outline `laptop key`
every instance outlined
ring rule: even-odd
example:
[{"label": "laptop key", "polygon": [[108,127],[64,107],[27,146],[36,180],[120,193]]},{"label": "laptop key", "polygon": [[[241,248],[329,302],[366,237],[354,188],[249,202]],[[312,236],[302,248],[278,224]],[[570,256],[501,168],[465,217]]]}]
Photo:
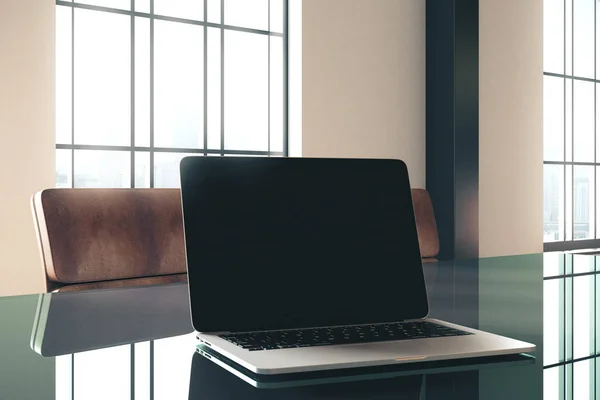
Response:
[{"label": "laptop key", "polygon": [[470,332],[461,331],[453,328],[426,321],[412,321],[406,322],[379,324],[374,324],[362,326],[354,326],[319,328],[234,334],[223,335],[222,338],[243,348],[252,351],[304,347],[319,346],[342,344],[365,343],[387,341],[470,335]]}]

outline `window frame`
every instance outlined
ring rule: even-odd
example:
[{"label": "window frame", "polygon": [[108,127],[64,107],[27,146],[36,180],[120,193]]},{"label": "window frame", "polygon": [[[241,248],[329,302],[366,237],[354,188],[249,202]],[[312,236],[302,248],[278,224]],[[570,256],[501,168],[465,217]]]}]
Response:
[{"label": "window frame", "polygon": [[[563,0],[564,11],[563,15],[564,27],[563,42],[563,69],[562,73],[547,72],[544,65],[543,77],[554,77],[562,80],[563,84],[564,127],[563,128],[564,152],[563,161],[552,161],[543,159],[543,166],[552,165],[563,167],[563,192],[564,196],[563,205],[564,224],[563,229],[563,240],[542,243],[544,252],[559,251],[569,251],[596,248],[600,248],[600,238],[597,238],[600,233],[598,227],[600,220],[597,213],[600,190],[598,190],[598,168],[600,168],[600,154],[597,154],[598,135],[597,110],[598,104],[597,97],[600,81],[597,75],[597,23],[597,1],[594,2],[594,78],[575,75],[575,64],[574,47],[575,37],[574,33],[575,17],[575,0],[570,0]],[[574,155],[575,144],[574,119],[574,89],[576,81],[585,82],[591,82],[594,86],[594,162],[576,162]],[[575,168],[579,166],[588,166],[593,167],[594,192],[594,204],[589,205],[594,212],[594,231],[590,239],[577,239],[566,240],[567,232],[567,197],[570,193],[571,211],[570,220],[573,229],[572,236],[575,232]],[[570,157],[567,157],[567,107],[570,107],[571,119],[570,129],[572,138]],[[567,74],[567,40],[570,36],[570,67],[571,74]],[[567,83],[570,79],[570,92],[571,103],[567,105]],[[570,167],[570,175],[571,188],[567,191],[567,175],[568,167]],[[567,36],[567,18],[570,14],[570,21],[571,33]],[[567,13],[567,1],[570,1],[571,11]],[[547,41],[546,36],[542,40]]]},{"label": "window frame", "polygon": [[[75,150],[91,150],[128,152],[130,160],[130,187],[135,188],[135,158],[136,152],[149,153],[149,188],[155,188],[155,154],[164,153],[230,156],[235,155],[287,157],[289,153],[289,48],[289,0],[282,0],[283,8],[283,28],[281,33],[268,30],[263,30],[229,25],[225,24],[225,0],[220,0],[221,14],[220,24],[207,21],[208,0],[203,0],[204,16],[203,21],[161,15],[154,13],[154,0],[150,0],[150,13],[135,11],[135,0],[131,0],[129,10],[106,7],[62,0],[56,0],[56,7],[69,7],[71,11],[71,130],[70,144],[56,142],[54,150],[69,150],[71,159],[70,172],[70,186],[75,188]],[[75,72],[75,9],[81,9],[125,15],[131,18],[130,50],[131,64],[130,145],[97,145],[75,144],[75,84],[74,80]],[[225,150],[225,86],[224,37],[226,31],[236,31],[283,38],[283,102],[282,106],[283,112],[282,120],[283,144],[282,151],[271,151],[271,125],[269,117],[268,130],[268,151],[250,150]],[[203,148],[159,147],[154,145],[154,62],[154,24],[156,20],[204,26],[203,62],[204,66],[203,76],[204,80],[203,94],[204,98],[203,139]],[[135,17],[149,18],[150,24],[150,128],[149,137],[150,142],[148,146],[140,146],[135,143]],[[208,102],[207,71],[207,35],[208,27],[221,29],[221,63],[220,67],[221,105],[220,149],[208,149],[207,107]],[[268,61],[269,76],[271,76],[271,40],[269,40]],[[269,77],[268,104],[269,116],[271,112],[271,94]],[[271,0],[268,0],[270,14]]]}]

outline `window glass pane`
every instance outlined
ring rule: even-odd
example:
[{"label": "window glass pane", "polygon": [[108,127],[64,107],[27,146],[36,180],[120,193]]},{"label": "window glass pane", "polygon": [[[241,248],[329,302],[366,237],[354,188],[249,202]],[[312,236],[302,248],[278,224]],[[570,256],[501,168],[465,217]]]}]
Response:
[{"label": "window glass pane", "polygon": [[594,21],[595,17],[594,0],[573,0],[574,11],[573,34],[574,70],[574,75],[581,77],[594,78],[595,69],[594,60]]},{"label": "window glass pane", "polygon": [[72,150],[68,150],[58,149],[56,152],[56,187],[61,188],[72,188]]},{"label": "window glass pane", "polygon": [[73,398],[72,387],[72,370],[73,366],[71,354],[64,355],[55,357],[55,399],[60,400],[65,399],[69,400]]},{"label": "window glass pane", "polygon": [[598,130],[598,125],[600,122],[600,105],[598,100],[600,99],[600,85],[596,83],[596,120],[595,124],[596,146],[596,163],[600,163],[600,141],[598,137],[599,129]]},{"label": "window glass pane", "polygon": [[543,277],[549,277],[556,276],[564,274],[565,261],[566,255],[562,253],[556,252],[547,252],[543,254]]},{"label": "window glass pane", "polygon": [[267,31],[269,28],[269,0],[224,0],[224,9],[225,24],[229,25],[250,28]]},{"label": "window glass pane", "polygon": [[564,367],[560,366],[552,368],[545,369],[543,373],[543,400],[563,400],[564,398],[562,390],[564,390]]},{"label": "window glass pane", "polygon": [[283,151],[284,120],[283,116],[284,110],[284,100],[283,91],[284,87],[283,60],[283,39],[279,37],[271,37],[270,40],[270,151]]},{"label": "window glass pane", "polygon": [[270,7],[269,11],[270,17],[270,25],[269,30],[275,32],[283,32],[284,12],[284,0],[270,0]]},{"label": "window glass pane", "polygon": [[572,395],[573,391],[573,364],[567,364],[564,368],[565,373],[564,376],[564,397],[561,397],[567,400],[579,400],[574,398]]},{"label": "window glass pane", "polygon": [[573,368],[573,400],[593,400],[595,397],[594,393],[595,387],[595,382],[593,365],[592,360],[585,360],[574,363]]},{"label": "window glass pane", "polygon": [[[599,30],[597,25],[596,28],[596,39],[595,43],[596,47],[596,74],[595,78],[598,79],[600,76],[600,28]],[[596,5],[596,24],[600,19],[600,6],[597,2]]]},{"label": "window glass pane", "polygon": [[594,304],[594,278],[591,276],[581,276],[573,279],[574,288],[573,289],[574,298],[573,319],[573,354],[575,359],[586,357],[594,354]]},{"label": "window glass pane", "polygon": [[150,342],[143,342],[134,344],[135,348],[135,400],[151,400],[150,391],[150,376],[151,372],[150,355]]},{"label": "window glass pane", "polygon": [[58,6],[56,8],[56,89],[55,93],[56,97],[56,142],[62,144],[71,144],[72,140],[72,34],[72,10],[70,7]]},{"label": "window glass pane", "polygon": [[[594,277],[596,286],[596,292],[594,304],[596,316],[595,321],[595,336],[596,354],[598,354],[600,349],[600,295],[598,294],[598,290],[600,287],[600,274],[596,274]],[[598,381],[600,381],[600,357],[597,357],[597,365]],[[594,257],[596,260],[596,271],[600,270],[600,257]]]},{"label": "window glass pane", "polygon": [[135,188],[150,188],[150,174],[151,170],[150,165],[150,152],[135,152]]},{"label": "window glass pane", "polygon": [[576,274],[581,273],[593,272],[595,268],[595,258],[587,255],[575,254],[570,256],[572,261],[572,272]]},{"label": "window glass pane", "polygon": [[595,184],[594,167],[590,166],[574,166],[574,179],[573,183],[574,197],[573,209],[574,227],[574,240],[594,238],[595,232],[594,228],[595,222]]},{"label": "window glass pane", "polygon": [[150,0],[135,0],[135,9],[137,12],[150,13]]},{"label": "window glass pane", "polygon": [[79,400],[104,400],[108,399],[121,400],[130,400],[131,391],[130,387],[131,383],[130,375],[131,363],[130,345],[115,347],[79,353],[74,355],[74,399]]},{"label": "window glass pane", "polygon": [[561,323],[564,319],[564,304],[560,300],[564,297],[563,282],[561,279],[544,280],[543,307],[544,339],[543,343],[544,355],[543,353],[544,365],[551,365],[559,362],[562,351],[564,337],[563,326]]},{"label": "window glass pane", "polygon": [[147,18],[135,18],[135,146],[150,146],[150,20]]},{"label": "window glass pane", "polygon": [[544,13],[543,17],[544,35],[544,72],[564,73],[564,0],[544,0],[543,9]]},{"label": "window glass pane", "polygon": [[[234,31],[225,31],[225,38],[225,128],[225,149],[268,151],[268,36]],[[240,68],[241,64],[245,68]]]},{"label": "window glass pane", "polygon": [[75,9],[75,122],[75,143],[80,144],[111,145],[130,145],[130,73],[130,17],[124,15],[80,9]]},{"label": "window glass pane", "polygon": [[208,91],[207,96],[208,100],[207,109],[208,113],[207,118],[207,137],[209,149],[221,149],[221,79],[221,30],[216,28],[208,28],[207,33],[207,89]]},{"label": "window glass pane", "polygon": [[217,23],[221,23],[221,0],[207,0],[207,12],[208,22]]},{"label": "window glass pane", "polygon": [[156,188],[180,188],[179,164],[182,158],[186,156],[198,156],[201,154],[170,153],[155,153],[154,160],[154,183]]},{"label": "window glass pane", "polygon": [[573,167],[568,164],[565,168],[565,190],[566,188],[565,199],[566,207],[565,212],[565,216],[566,240],[573,240]]},{"label": "window glass pane", "polygon": [[594,106],[595,84],[591,82],[581,81],[577,80],[573,82],[574,87],[573,98],[573,135],[574,161],[585,162],[594,162],[595,141],[594,124],[595,111]]},{"label": "window glass pane", "polygon": [[[596,212],[596,227],[598,227],[600,223],[600,214]],[[597,185],[596,187],[596,200],[599,198],[600,194],[600,189]],[[600,167],[596,167],[596,180],[597,180],[600,173]],[[598,229],[596,228],[596,238],[600,238],[600,229]]]},{"label": "window glass pane", "polygon": [[560,165],[544,165],[544,242],[552,242],[564,240],[564,230],[565,226],[564,209],[564,189],[565,185],[564,176],[564,167]]},{"label": "window glass pane", "polygon": [[92,5],[113,8],[127,10],[131,10],[131,0],[76,0],[77,3],[80,3]]},{"label": "window glass pane", "polygon": [[197,341],[195,334],[181,336],[154,341],[154,398],[157,400],[188,400],[188,394],[190,382],[190,375],[189,370],[194,352],[189,350],[195,348]]},{"label": "window glass pane", "polygon": [[566,33],[565,42],[565,75],[572,75],[573,71],[573,14],[572,10],[573,6],[573,0],[565,0],[565,35]]},{"label": "window glass pane", "polygon": [[566,161],[573,161],[573,79],[565,79],[565,138],[566,142],[565,145],[565,149]]},{"label": "window glass pane", "polygon": [[[154,144],[158,147],[202,148],[204,144],[203,123],[203,81],[203,53],[203,26],[177,23],[166,21],[155,21],[155,90],[154,94],[155,108],[155,140]],[[235,68],[240,69],[243,64],[238,64]]]},{"label": "window glass pane", "polygon": [[75,172],[75,187],[102,188],[125,188],[130,187],[130,153],[126,151],[85,150],[75,150],[74,168]]},{"label": "window glass pane", "polygon": [[555,77],[545,76],[544,81],[544,137],[543,141],[544,145],[544,161],[564,161],[565,138],[564,119],[564,79]]},{"label": "window glass pane", "polygon": [[186,19],[199,20],[199,21],[204,19],[204,0],[154,0],[154,13],[159,15],[182,18]]},{"label": "window glass pane", "polygon": [[565,297],[564,295],[565,303],[565,335],[564,358],[561,359],[561,361],[573,361],[573,299],[574,301],[573,292],[573,278],[564,278],[565,284]]}]

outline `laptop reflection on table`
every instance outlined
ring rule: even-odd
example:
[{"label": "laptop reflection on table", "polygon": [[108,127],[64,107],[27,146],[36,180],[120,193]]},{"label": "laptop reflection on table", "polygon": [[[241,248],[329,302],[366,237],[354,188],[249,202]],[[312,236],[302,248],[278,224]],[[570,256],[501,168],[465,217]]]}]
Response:
[{"label": "laptop reflection on table", "polygon": [[[214,398],[225,397],[235,394],[240,396],[253,393],[252,387],[260,389],[283,389],[274,391],[280,395],[297,392],[288,389],[294,388],[313,387],[313,389],[301,389],[301,394],[309,390],[313,393],[329,393],[331,384],[342,393],[353,393],[357,386],[365,390],[373,390],[377,387],[376,393],[397,394],[415,393],[415,398],[419,398],[421,378],[425,375],[434,375],[476,371],[484,369],[530,365],[535,363],[535,357],[524,354],[508,355],[470,359],[436,361],[413,364],[390,365],[374,367],[366,367],[338,370],[331,370],[271,375],[257,374],[224,357],[206,346],[200,345],[193,356],[190,384],[190,399],[201,398],[212,398],[206,394],[214,394]],[[262,393],[259,398],[269,398]]]}]

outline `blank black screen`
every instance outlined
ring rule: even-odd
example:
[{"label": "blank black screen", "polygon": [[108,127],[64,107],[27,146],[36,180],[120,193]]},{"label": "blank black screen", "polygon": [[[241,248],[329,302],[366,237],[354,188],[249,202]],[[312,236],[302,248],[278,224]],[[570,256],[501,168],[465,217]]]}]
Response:
[{"label": "blank black screen", "polygon": [[400,160],[206,157],[186,157],[181,164],[182,197],[192,316],[195,329],[202,332],[243,331],[385,322],[424,317],[428,309],[407,168]]}]

